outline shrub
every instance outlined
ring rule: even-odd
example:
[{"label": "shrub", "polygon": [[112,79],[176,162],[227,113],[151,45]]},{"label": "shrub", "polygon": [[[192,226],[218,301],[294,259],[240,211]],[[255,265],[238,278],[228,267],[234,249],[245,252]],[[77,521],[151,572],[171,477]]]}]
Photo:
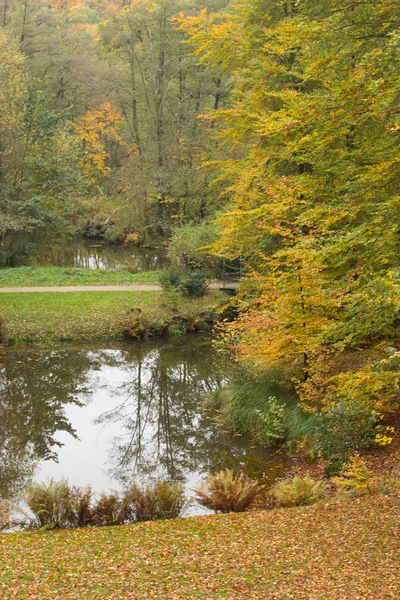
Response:
[{"label": "shrub", "polygon": [[117,492],[111,492],[107,494],[102,493],[92,508],[92,523],[96,526],[110,526],[124,523],[127,510],[126,506],[124,507],[125,512],[121,511],[122,503],[120,496]]},{"label": "shrub", "polygon": [[115,492],[101,495],[92,510],[92,524],[99,526],[123,524],[141,521],[176,518],[179,516],[186,501],[181,483],[170,483],[166,481],[159,481],[152,487],[148,486],[144,488],[134,485],[122,494]]},{"label": "shrub", "polygon": [[71,487],[71,504],[70,527],[84,527],[92,524],[92,501],[93,493],[90,485],[83,488],[75,486]]},{"label": "shrub", "polygon": [[161,481],[156,483],[153,488],[148,486],[144,489],[135,487],[127,493],[131,495],[134,513],[137,521],[142,521],[177,518],[180,514],[186,502],[182,484],[179,482],[172,484],[166,481]]},{"label": "shrub", "polygon": [[267,400],[268,411],[264,413],[259,410],[255,410],[259,415],[261,421],[264,426],[262,438],[268,446],[273,445],[280,441],[284,440],[287,432],[286,423],[286,413],[285,406],[279,402],[275,396],[270,396]]},{"label": "shrub", "polygon": [[355,495],[360,495],[370,491],[370,487],[372,482],[372,476],[366,465],[365,461],[360,457],[358,453],[355,453],[346,464],[344,464],[340,472],[340,476],[332,479],[338,489],[342,489]]},{"label": "shrub", "polygon": [[[51,480],[49,484],[41,483],[32,484],[26,491],[26,502],[34,516],[29,525],[34,528],[43,528],[56,527],[60,528],[92,526],[109,526],[151,520],[175,518],[179,516],[186,502],[181,482],[171,483],[164,481],[159,481],[153,487],[149,486],[142,488],[135,485],[121,494],[115,491],[101,494],[95,501],[90,486],[83,488],[71,486],[64,480],[57,482]],[[0,504],[0,529],[9,522],[9,514],[5,505]]]},{"label": "shrub", "polygon": [[233,381],[228,385],[219,390],[213,399],[215,408],[219,408],[222,419],[225,425],[239,431],[253,435],[264,445],[271,446],[284,441],[287,436],[287,422],[292,411],[296,409],[296,399],[292,390],[283,388],[270,382],[239,380]]},{"label": "shrub", "polygon": [[235,475],[232,470],[227,469],[215,474],[209,474],[207,481],[202,483],[200,487],[194,490],[197,495],[196,500],[199,504],[216,512],[226,513],[233,512],[242,512],[249,508],[255,501],[260,491],[261,487],[257,481],[250,479],[243,473]]},{"label": "shrub", "polygon": [[160,284],[165,291],[169,292],[173,290],[179,291],[183,294],[190,297],[202,297],[206,293],[207,287],[206,274],[203,269],[190,269],[187,273],[181,272],[172,267],[161,273],[159,280]]},{"label": "shrub", "polygon": [[60,528],[69,527],[74,519],[72,504],[71,489],[67,481],[63,480],[56,482],[52,478],[49,483],[33,483],[27,488],[26,495],[26,503],[34,515],[31,525],[33,527],[43,527],[49,525],[53,525]]},{"label": "shrub", "polygon": [[273,498],[282,506],[292,506],[313,504],[323,497],[325,491],[325,487],[322,481],[315,481],[308,475],[303,477],[296,475],[290,480],[284,480],[279,482],[274,485],[270,492]]},{"label": "shrub", "polygon": [[48,484],[43,483],[36,483],[32,484],[27,488],[25,498],[27,505],[34,515],[29,526],[34,527],[42,527],[53,525],[58,528],[79,527],[83,527],[91,524],[92,520],[91,508],[92,492],[90,485],[84,488],[69,485],[64,479],[56,483],[52,478]]},{"label": "shrub", "polygon": [[175,268],[171,267],[161,273],[159,277],[159,282],[164,291],[168,291],[180,289],[179,288],[182,278],[182,273],[179,273]]},{"label": "shrub", "polygon": [[206,275],[204,269],[192,269],[186,276],[182,277],[180,282],[179,287],[184,295],[191,297],[200,297],[204,296],[207,290],[207,286]]},{"label": "shrub", "polygon": [[330,459],[334,457],[345,460],[352,454],[360,449],[369,447],[374,444],[376,435],[376,428],[379,421],[379,416],[376,411],[366,406],[356,402],[352,403],[344,400],[338,400],[336,404],[328,411],[317,415],[315,421],[316,432],[318,436],[318,444],[320,453],[323,457]]}]

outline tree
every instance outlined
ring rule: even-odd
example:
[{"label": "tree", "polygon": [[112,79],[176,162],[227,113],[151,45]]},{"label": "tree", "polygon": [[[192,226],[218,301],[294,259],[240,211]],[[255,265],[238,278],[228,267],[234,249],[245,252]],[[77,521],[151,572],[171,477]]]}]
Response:
[{"label": "tree", "polygon": [[72,195],[79,195],[84,185],[79,169],[80,153],[76,137],[67,123],[63,113],[47,110],[41,93],[29,88],[29,81],[25,68],[25,61],[16,44],[5,30],[0,30],[0,207],[0,262],[12,262],[18,254],[29,252],[39,232],[42,240],[44,235],[59,235],[69,227],[64,217],[69,213],[69,200]]},{"label": "tree", "polygon": [[126,120],[127,128],[127,143],[131,150],[121,170],[119,184],[129,208],[124,213],[124,220],[130,222],[142,234],[150,229],[159,234],[168,235],[172,225],[190,219],[203,218],[210,212],[204,174],[198,172],[199,155],[206,153],[204,129],[197,117],[203,111],[216,104],[222,104],[227,90],[224,77],[214,77],[214,70],[197,66],[195,60],[184,51],[183,34],[175,29],[171,20],[179,11],[182,6],[178,0],[156,3],[145,0],[135,0],[123,6],[109,21],[100,26],[103,56],[111,65],[109,81],[115,100]]},{"label": "tree", "polygon": [[[234,79],[232,106],[211,116],[223,122],[224,158],[219,161],[220,177],[224,177],[231,200],[218,221],[220,237],[215,250],[233,258],[241,255],[246,258],[251,282],[238,303],[242,311],[239,321],[228,327],[234,349],[243,359],[262,367],[302,360],[309,375],[327,349],[335,352],[373,343],[394,335],[399,311],[398,259],[399,251],[399,203],[398,83],[400,10],[397,2],[386,0],[378,3],[343,0],[328,3],[254,0],[238,7],[232,15],[222,16],[204,13],[198,18],[180,18],[181,27],[187,31],[202,61],[229,71]],[[391,390],[386,393],[392,398],[399,378],[393,375]]]}]

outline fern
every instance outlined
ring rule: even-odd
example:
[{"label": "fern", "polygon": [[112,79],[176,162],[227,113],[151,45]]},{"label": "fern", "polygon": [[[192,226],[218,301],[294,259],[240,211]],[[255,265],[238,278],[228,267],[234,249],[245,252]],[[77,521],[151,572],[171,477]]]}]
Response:
[{"label": "fern", "polygon": [[232,470],[227,469],[215,474],[209,474],[207,481],[202,483],[200,487],[194,490],[197,495],[196,501],[201,505],[214,511],[223,513],[236,512],[243,512],[253,504],[257,497],[261,489],[258,482],[247,477],[242,473],[235,475]]},{"label": "fern", "polygon": [[304,477],[295,475],[292,480],[286,480],[278,482],[271,490],[271,494],[278,503],[282,506],[287,506],[308,505],[317,502],[325,494],[325,487],[322,481],[315,481],[308,474]]}]

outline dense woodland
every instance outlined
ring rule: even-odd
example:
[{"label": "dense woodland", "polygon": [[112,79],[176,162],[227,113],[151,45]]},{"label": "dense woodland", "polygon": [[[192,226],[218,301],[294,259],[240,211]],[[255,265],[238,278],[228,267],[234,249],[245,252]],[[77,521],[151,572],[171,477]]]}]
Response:
[{"label": "dense woodland", "polygon": [[[172,226],[192,220],[197,221],[212,214],[218,201],[218,193],[209,190],[210,175],[197,167],[213,154],[213,145],[206,136],[208,127],[197,118],[200,114],[224,105],[229,85],[228,78],[212,67],[201,66],[181,42],[185,36],[170,20],[182,10],[195,14],[204,6],[188,2],[90,2],[26,0],[4,0],[0,8],[2,28],[0,58],[1,203],[2,213],[0,231],[2,259],[11,261],[39,236],[57,236],[86,227],[94,233],[106,233],[110,240],[124,240],[128,233],[141,243],[154,243],[170,234]],[[210,10],[220,9],[221,5],[210,3]]]},{"label": "dense woodland", "polygon": [[[304,413],[312,416],[292,434],[325,455],[343,455],[374,443],[388,444],[399,401],[398,340],[399,313],[400,121],[399,104],[400,4],[394,0],[365,1],[349,0],[252,0],[232,5],[222,2],[159,1],[0,0],[0,246],[3,262],[10,262],[18,253],[30,252],[37,239],[67,236],[77,232],[141,244],[157,244],[173,236],[175,247],[183,230],[186,248],[200,239],[214,256],[243,261],[246,276],[236,301],[238,318],[222,327],[221,342],[255,379],[267,369],[284,369],[296,381]],[[224,397],[230,414],[242,401]],[[278,418],[276,437],[285,436]],[[337,448],[330,440],[340,436]]]}]

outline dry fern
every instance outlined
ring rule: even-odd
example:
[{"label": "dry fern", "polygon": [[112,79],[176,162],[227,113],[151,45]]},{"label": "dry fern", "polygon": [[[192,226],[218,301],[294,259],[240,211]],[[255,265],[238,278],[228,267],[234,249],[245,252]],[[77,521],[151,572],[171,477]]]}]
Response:
[{"label": "dry fern", "polygon": [[260,490],[260,486],[258,482],[248,478],[243,472],[235,476],[232,470],[227,469],[215,474],[209,474],[207,481],[202,483],[200,487],[194,490],[197,495],[196,500],[199,504],[216,512],[226,513],[233,512],[243,512],[254,503]]}]

